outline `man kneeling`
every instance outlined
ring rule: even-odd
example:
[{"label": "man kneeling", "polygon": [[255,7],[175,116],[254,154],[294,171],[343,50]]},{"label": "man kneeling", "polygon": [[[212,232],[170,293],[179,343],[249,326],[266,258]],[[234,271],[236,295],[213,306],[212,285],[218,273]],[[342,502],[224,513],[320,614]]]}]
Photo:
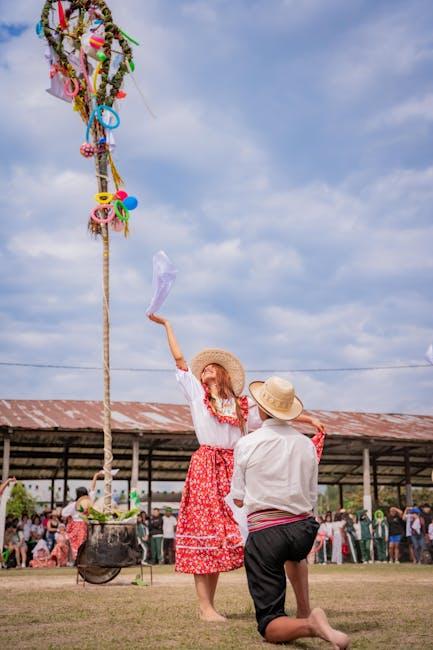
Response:
[{"label": "man kneeling", "polygon": [[[303,409],[301,401],[296,397],[292,384],[278,377],[271,377],[266,382],[256,381],[250,384],[250,393],[258,405],[263,424],[259,429],[240,439],[235,448],[231,494],[237,507],[247,506],[249,534],[245,548],[245,565],[250,593],[254,602],[259,633],[269,642],[277,643],[291,641],[301,637],[319,637],[330,642],[335,650],[345,649],[350,645],[348,636],[330,626],[323,610],[318,608],[310,611],[308,599],[308,574],[305,559],[312,547],[319,527],[312,514],[317,499],[318,463],[315,447],[309,438],[286,423],[299,416]],[[285,612],[286,580],[285,567],[286,563],[297,601],[299,618],[289,619]]]}]

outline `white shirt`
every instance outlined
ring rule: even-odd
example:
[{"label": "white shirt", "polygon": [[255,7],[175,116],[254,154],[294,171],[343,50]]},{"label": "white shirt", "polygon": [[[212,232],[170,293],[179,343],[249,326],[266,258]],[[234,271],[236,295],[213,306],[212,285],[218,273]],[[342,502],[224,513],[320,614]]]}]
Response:
[{"label": "white shirt", "polygon": [[345,525],[345,521],[340,520],[342,521],[336,521],[332,522],[332,528],[334,536],[335,537],[341,537],[342,531]]},{"label": "white shirt", "polygon": [[311,512],[316,504],[318,488],[318,462],[315,448],[310,439],[285,422],[271,418],[263,422],[260,429],[240,439],[236,446],[234,456],[234,471],[232,481],[231,498],[243,500],[248,514],[265,509],[274,508],[297,514]]},{"label": "white shirt", "polygon": [[433,543],[433,521],[431,524],[430,522],[428,529],[428,534],[429,538]]},{"label": "white shirt", "polygon": [[[176,378],[190,406],[194,429],[199,443],[202,445],[207,445],[219,447],[227,449],[233,449],[241,436],[241,432],[238,426],[219,422],[208,410],[204,402],[205,392],[203,387],[199,380],[194,376],[190,369],[187,371],[177,369],[176,374]],[[258,413],[257,406],[253,400],[249,400],[249,409],[247,426],[249,431],[259,428],[262,423]]]},{"label": "white shirt", "polygon": [[163,515],[163,537],[166,539],[174,539],[175,535],[175,528],[177,524],[177,519],[173,515],[167,516]]}]

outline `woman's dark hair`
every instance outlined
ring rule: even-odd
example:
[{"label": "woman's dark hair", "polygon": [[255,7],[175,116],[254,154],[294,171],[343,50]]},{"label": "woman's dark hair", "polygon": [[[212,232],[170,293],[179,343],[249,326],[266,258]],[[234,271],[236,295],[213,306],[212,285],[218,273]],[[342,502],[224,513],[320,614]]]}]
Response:
[{"label": "woman's dark hair", "polygon": [[36,519],[38,519],[40,525],[41,520],[40,516],[38,514],[34,514],[32,517],[32,523],[34,524]]},{"label": "woman's dark hair", "polygon": [[87,488],[83,487],[78,487],[76,490],[76,500],[77,500],[83,496],[88,496],[88,492]]},{"label": "woman's dark hair", "polygon": [[343,519],[343,513],[339,513],[337,512],[334,517],[334,522],[342,521]]}]

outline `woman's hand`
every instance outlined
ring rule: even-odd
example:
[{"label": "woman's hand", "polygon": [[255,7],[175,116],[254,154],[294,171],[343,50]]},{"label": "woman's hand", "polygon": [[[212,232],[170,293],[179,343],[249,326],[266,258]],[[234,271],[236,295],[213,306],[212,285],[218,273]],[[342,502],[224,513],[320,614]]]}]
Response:
[{"label": "woman's hand", "polygon": [[168,324],[168,320],[161,316],[159,316],[156,314],[149,314],[148,319],[158,324],[165,326]]},{"label": "woman's hand", "polygon": [[324,435],[325,431],[326,433],[324,424],[317,418],[311,418],[311,425],[315,427],[319,433],[323,433]]}]

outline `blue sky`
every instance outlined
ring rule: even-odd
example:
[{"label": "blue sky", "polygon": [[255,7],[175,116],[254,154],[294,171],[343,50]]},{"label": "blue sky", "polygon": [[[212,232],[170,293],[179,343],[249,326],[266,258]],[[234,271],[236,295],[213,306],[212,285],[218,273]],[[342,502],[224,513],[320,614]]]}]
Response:
[{"label": "blue sky", "polygon": [[[157,118],[151,118],[133,84],[128,80],[117,137],[116,160],[130,192],[141,201],[132,218],[130,238],[112,237],[112,366],[170,368],[163,330],[145,320],[144,313],[151,294],[151,257],[156,250],[165,249],[180,271],[163,313],[171,318],[188,359],[203,346],[226,347],[238,353],[247,368],[276,369],[388,365],[425,362],[424,353],[433,338],[432,282],[433,104],[431,73],[433,63],[432,4],[426,1],[294,0],[181,1],[163,0],[111,0],[115,20],[142,44],[135,49],[136,79]],[[47,95],[48,73],[43,44],[33,33],[42,1],[0,1],[0,80],[4,90],[0,111],[2,146],[1,177],[3,212],[0,252],[2,333],[0,361],[101,365],[101,244],[87,236],[87,218],[96,191],[92,163],[79,156],[85,128],[70,106]],[[289,374],[307,408],[399,412],[432,413],[433,367],[419,369],[354,373]],[[2,368],[1,397],[8,398],[100,399],[102,388],[99,372]],[[179,402],[183,400],[170,373],[113,373],[112,399]]]}]

